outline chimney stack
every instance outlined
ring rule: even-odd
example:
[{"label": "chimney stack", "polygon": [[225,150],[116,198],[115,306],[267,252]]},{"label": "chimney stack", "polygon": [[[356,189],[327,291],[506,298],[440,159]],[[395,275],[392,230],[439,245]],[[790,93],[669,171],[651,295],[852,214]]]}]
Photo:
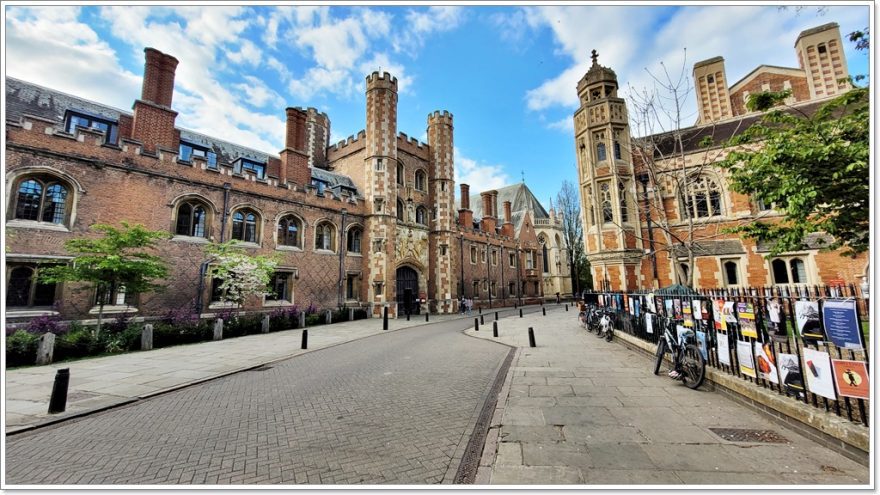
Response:
[{"label": "chimney stack", "polygon": [[303,188],[311,183],[311,173],[308,163],[308,155],[306,144],[306,131],[307,111],[300,108],[287,107],[286,112],[285,149],[280,153],[281,163],[279,178],[282,185],[289,180]]},{"label": "chimney stack", "polygon": [[143,144],[143,150],[149,153],[153,153],[160,147],[167,150],[177,152],[179,145],[179,138],[174,128],[177,113],[171,109],[174,86],[175,73],[178,62],[174,57],[163,53],[153,48],[145,48],[145,63],[141,99],[134,102],[131,137]]},{"label": "chimney stack", "polygon": [[469,229],[473,229],[473,213],[470,209],[469,194],[469,185],[462,183],[460,186],[460,207],[458,211],[459,215],[459,225],[464,228]]},{"label": "chimney stack", "polygon": [[509,237],[514,237],[514,226],[511,219],[511,201],[503,201],[504,222],[502,225],[502,235]]},{"label": "chimney stack", "polygon": [[496,224],[499,223],[498,220],[499,217],[498,212],[498,206],[497,202],[498,196],[498,190],[494,190],[490,191],[492,202],[492,217],[496,220]]},{"label": "chimney stack", "polygon": [[487,191],[481,193],[482,209],[481,230],[485,232],[495,233],[496,220],[493,215],[494,211],[493,204],[493,193],[497,194],[497,191]]}]

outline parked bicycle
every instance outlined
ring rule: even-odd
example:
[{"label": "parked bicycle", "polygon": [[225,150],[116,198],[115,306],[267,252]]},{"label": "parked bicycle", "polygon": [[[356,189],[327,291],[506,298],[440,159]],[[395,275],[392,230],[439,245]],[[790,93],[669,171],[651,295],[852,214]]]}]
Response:
[{"label": "parked bicycle", "polygon": [[696,342],[696,337],[694,331],[688,329],[676,338],[675,333],[675,320],[668,319],[664,327],[664,333],[657,346],[654,374],[658,375],[665,354],[668,352],[672,354],[673,368],[669,374],[670,378],[681,380],[688,388],[695,389],[702,384],[705,378],[705,360]]},{"label": "parked bicycle", "polygon": [[606,341],[611,342],[613,337],[615,313],[609,310],[601,310],[597,320],[598,320],[596,325],[597,331],[597,336],[601,338],[604,337]]}]

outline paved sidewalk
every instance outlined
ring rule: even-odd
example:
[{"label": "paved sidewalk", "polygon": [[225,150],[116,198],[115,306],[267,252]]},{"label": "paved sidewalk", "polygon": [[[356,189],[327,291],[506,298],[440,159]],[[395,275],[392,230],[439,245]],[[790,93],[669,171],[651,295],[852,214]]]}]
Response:
[{"label": "paved sidewalk", "polygon": [[[10,370],[6,371],[5,406],[6,434],[56,420],[134,401],[202,381],[211,379],[308,352],[382,333],[382,318],[375,318],[320,326],[309,329],[308,350],[300,350],[302,330],[290,330],[166,348]],[[69,367],[71,376],[68,395],[67,411],[49,416],[47,409],[56,370]],[[404,318],[389,320],[389,331],[425,324],[424,315],[414,315],[409,322]],[[466,317],[456,315],[431,315],[431,323]]]},{"label": "paved sidewalk", "polygon": [[[712,391],[691,390],[667,377],[665,365],[659,376],[652,375],[653,361],[616,342],[607,343],[577,326],[575,311],[550,306],[546,317],[539,314],[500,319],[498,341],[519,347],[498,403],[476,483],[507,485],[557,484],[620,485],[645,484],[758,485],[869,484],[868,468],[813,442]],[[772,430],[789,441],[783,444],[732,442],[722,439],[708,428],[742,428]],[[493,339],[489,321],[477,332],[470,328],[466,333],[483,339]],[[527,327],[534,327],[537,348],[528,347]]]}]

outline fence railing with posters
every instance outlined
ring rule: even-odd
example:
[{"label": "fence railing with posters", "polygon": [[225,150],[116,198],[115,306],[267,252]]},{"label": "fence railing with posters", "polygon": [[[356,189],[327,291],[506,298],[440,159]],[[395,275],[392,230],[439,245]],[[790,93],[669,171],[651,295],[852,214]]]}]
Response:
[{"label": "fence railing with posters", "polygon": [[642,292],[584,292],[586,303],[613,309],[617,314],[617,329],[649,342],[657,343],[667,325],[675,327],[674,335],[686,329],[694,331],[708,366],[749,381],[756,385],[868,426],[869,390],[869,361],[866,344],[868,323],[862,319],[867,313],[867,303],[853,284],[846,286],[785,286],[690,290]]}]

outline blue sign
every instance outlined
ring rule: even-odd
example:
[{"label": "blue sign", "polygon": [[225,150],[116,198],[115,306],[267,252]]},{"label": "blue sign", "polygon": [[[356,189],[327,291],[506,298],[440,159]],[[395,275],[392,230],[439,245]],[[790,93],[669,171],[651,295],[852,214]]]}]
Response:
[{"label": "blue sign", "polygon": [[856,310],[856,304],[854,300],[829,300],[824,303],[822,311],[823,320],[827,336],[838,347],[854,349],[862,349],[863,347],[859,323]]}]

